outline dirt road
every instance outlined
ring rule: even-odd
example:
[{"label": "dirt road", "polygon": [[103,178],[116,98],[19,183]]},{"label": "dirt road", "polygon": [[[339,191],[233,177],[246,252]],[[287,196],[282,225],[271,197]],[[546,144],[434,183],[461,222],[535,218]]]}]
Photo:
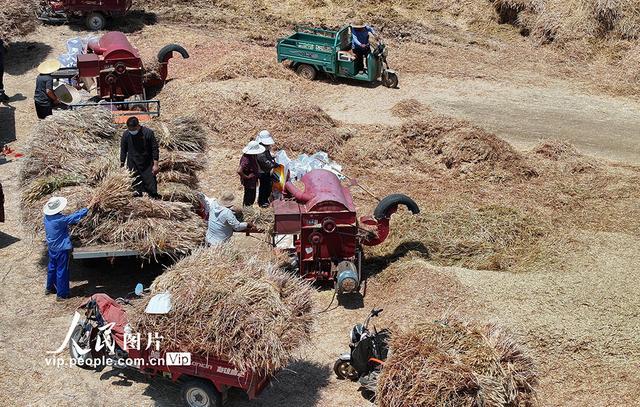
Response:
[{"label": "dirt road", "polygon": [[584,153],[611,160],[640,164],[640,103],[622,98],[588,94],[565,82],[546,81],[538,86],[525,86],[512,82],[502,82],[477,78],[466,79],[437,77],[422,75],[402,75],[401,88],[397,90],[390,90],[380,86],[374,89],[346,84],[321,86],[321,91],[316,95],[315,102],[333,117],[346,123],[398,125],[402,121],[390,111],[396,103],[409,99],[414,99],[426,105],[435,112],[468,120],[476,125],[493,132],[519,147],[527,148],[537,143],[541,139],[554,138],[570,142]]}]

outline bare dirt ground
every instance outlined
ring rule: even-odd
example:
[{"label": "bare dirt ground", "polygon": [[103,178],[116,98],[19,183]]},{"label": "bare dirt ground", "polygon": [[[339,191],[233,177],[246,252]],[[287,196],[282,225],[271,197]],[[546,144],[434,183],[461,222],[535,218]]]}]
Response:
[{"label": "bare dirt ground", "polygon": [[[640,308],[636,285],[640,271],[640,240],[635,234],[584,231],[572,230],[578,249],[562,256],[563,269],[515,273],[431,266],[414,286],[405,281],[392,290],[382,282],[373,285],[361,308],[348,304],[320,314],[312,344],[300,352],[300,359],[276,377],[272,386],[254,403],[239,393],[231,393],[228,406],[368,406],[353,384],[336,380],[331,370],[335,356],[346,349],[349,328],[364,317],[368,309],[379,304],[389,307],[389,319],[395,322],[405,319],[434,318],[449,307],[496,320],[519,333],[538,361],[541,373],[541,405],[600,406],[638,405],[640,346],[637,333]],[[0,163],[0,180],[7,196],[7,221],[0,230],[0,403],[4,405],[179,405],[177,387],[161,380],[148,380],[137,374],[118,375],[108,368],[97,372],[68,367],[59,368],[45,365],[46,352],[55,349],[63,338],[75,307],[82,298],[95,292],[105,292],[113,296],[124,295],[138,281],[148,284],[161,269],[132,262],[73,262],[72,267],[73,299],[62,304],[42,295],[45,275],[41,243],[30,239],[20,223],[18,172],[20,161]],[[401,75],[401,89],[370,88],[343,83],[291,83],[291,88],[302,89],[333,118],[347,125],[397,125],[403,121],[390,112],[395,105],[406,99],[416,99],[434,111],[466,119],[524,147],[541,138],[556,137],[572,142],[582,151],[609,159],[635,163],[640,162],[640,140],[636,131],[640,118],[640,106],[635,101],[605,95],[567,81],[552,81],[540,74],[539,79],[522,85],[478,77],[457,78],[428,72]],[[23,94],[12,101],[16,141],[10,145],[20,151],[35,120],[31,97],[36,65],[48,55],[59,55],[66,39],[79,33],[64,26],[43,28],[27,39],[37,43],[24,45],[24,58],[10,63],[5,83],[9,95]],[[230,147],[214,146],[208,154],[209,166],[202,189],[215,194],[227,186],[239,153]],[[133,42],[156,40],[169,43],[169,27],[151,26],[134,35]],[[402,168],[384,173],[395,177],[386,187],[402,185],[405,179]],[[321,309],[329,303],[332,295],[327,290],[316,295]],[[174,40],[196,41],[192,29]],[[437,186],[427,185],[422,194],[438,193]],[[467,191],[469,201],[486,191]],[[178,61],[173,76],[183,74]],[[211,34],[202,33],[197,39],[202,40]],[[365,177],[372,181],[376,174]]]}]

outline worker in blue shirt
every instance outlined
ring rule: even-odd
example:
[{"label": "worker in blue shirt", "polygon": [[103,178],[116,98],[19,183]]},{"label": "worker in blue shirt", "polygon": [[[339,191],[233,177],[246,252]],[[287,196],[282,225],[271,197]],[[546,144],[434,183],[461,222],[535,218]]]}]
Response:
[{"label": "worker in blue shirt", "polygon": [[70,215],[64,215],[61,213],[67,205],[67,199],[62,197],[53,197],[48,200],[43,209],[44,215],[44,225],[49,257],[47,278],[45,295],[57,293],[57,300],[67,299],[70,293],[69,284],[69,275],[68,271],[69,255],[72,248],[69,232],[69,226],[77,223],[88,214],[88,209],[84,208]]},{"label": "worker in blue shirt", "polygon": [[371,51],[369,43],[369,34],[376,36],[376,34],[372,27],[362,24],[351,24],[352,40],[352,49],[356,57],[356,62],[358,65],[358,71],[365,69],[364,61]]}]

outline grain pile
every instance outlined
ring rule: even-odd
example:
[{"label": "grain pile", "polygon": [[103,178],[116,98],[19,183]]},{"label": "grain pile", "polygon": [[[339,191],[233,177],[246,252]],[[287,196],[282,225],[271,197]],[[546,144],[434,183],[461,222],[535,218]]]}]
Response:
[{"label": "grain pile", "polygon": [[28,34],[36,29],[38,22],[35,16],[35,10],[37,10],[39,1],[35,0],[3,0],[0,10],[0,39],[7,41]]},{"label": "grain pile", "polygon": [[278,265],[278,258],[264,253],[260,255],[243,252],[230,246],[199,249],[170,268],[154,281],[151,287],[151,295],[168,291],[171,295],[172,310],[166,315],[152,315],[143,313],[147,300],[136,306],[138,312],[131,322],[135,330],[142,333],[157,332],[164,337],[163,342],[167,348],[225,359],[242,370],[272,373],[287,365],[296,349],[309,340],[312,327],[312,288],[294,276],[281,270]]},{"label": "grain pile", "polygon": [[390,357],[386,362],[378,383],[377,404],[382,407],[426,406],[485,406],[490,407],[517,406],[535,406],[538,377],[534,361],[509,333],[495,325],[463,321],[453,317],[444,320],[421,324],[402,332],[394,333],[390,343]]},{"label": "grain pile", "polygon": [[[107,110],[86,108],[75,111],[59,112],[36,125],[29,140],[20,176],[23,187],[22,204],[23,219],[30,230],[37,234],[42,233],[42,206],[52,196],[66,196],[69,201],[69,211],[90,205],[90,213],[72,231],[72,236],[81,246],[106,245],[135,250],[148,259],[166,253],[172,254],[185,253],[203,244],[205,229],[204,221],[195,214],[191,203],[166,202],[133,196],[132,177],[127,170],[119,168],[119,131],[113,123],[111,115]],[[199,167],[198,153],[184,152],[179,149],[204,150],[204,136],[193,128],[185,118],[167,124],[158,124],[174,130],[169,137],[161,138],[160,143],[163,147],[164,165],[160,178],[180,186],[194,194],[190,188],[198,185],[195,172]],[[172,155],[197,155],[178,159]],[[184,200],[165,195],[165,200]]]}]

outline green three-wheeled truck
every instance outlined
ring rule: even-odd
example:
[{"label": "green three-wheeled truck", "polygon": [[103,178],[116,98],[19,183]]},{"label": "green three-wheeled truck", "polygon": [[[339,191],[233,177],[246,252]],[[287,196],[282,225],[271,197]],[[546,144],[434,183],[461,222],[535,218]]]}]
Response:
[{"label": "green three-wheeled truck", "polygon": [[384,43],[380,42],[367,57],[367,67],[363,72],[356,57],[351,51],[352,43],[351,27],[347,25],[336,31],[314,28],[296,28],[296,32],[288,37],[280,39],[277,43],[277,54],[278,62],[289,61],[293,69],[301,76],[312,81],[320,73],[324,73],[333,78],[349,78],[364,81],[371,83],[379,82],[388,87],[398,87],[398,77],[395,71],[390,70],[386,59],[387,51]]}]

